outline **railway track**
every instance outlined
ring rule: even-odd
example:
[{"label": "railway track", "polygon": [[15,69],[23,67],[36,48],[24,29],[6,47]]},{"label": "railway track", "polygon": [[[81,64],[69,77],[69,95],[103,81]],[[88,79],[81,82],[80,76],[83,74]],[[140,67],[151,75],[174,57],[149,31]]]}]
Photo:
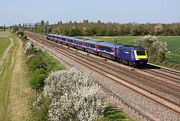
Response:
[{"label": "railway track", "polygon": [[[92,64],[92,60],[89,61],[91,62],[87,62],[87,59],[89,58],[83,58],[79,55],[75,55],[75,53],[69,51],[67,48],[64,50],[61,48],[54,45],[58,45],[55,43],[53,45],[53,42],[48,42],[44,39],[38,36],[33,35],[33,37],[34,39],[39,41],[44,44],[45,44],[54,49],[60,53],[65,55],[74,60],[74,59],[83,65],[84,65],[91,69],[96,71],[96,72],[100,73],[105,76],[112,79],[113,80],[137,92],[146,97],[150,98],[150,99],[155,101],[168,108],[178,113],[180,113],[179,104],[177,104],[159,95],[153,93],[145,89],[143,89],[137,85],[131,83],[126,80],[125,80],[121,78],[115,74],[112,73],[108,71],[103,68],[100,67],[102,66],[97,66],[97,62],[96,65]],[[52,44],[47,44],[50,43]],[[98,65],[100,64],[99,62]],[[32,35],[31,36],[32,38]],[[111,68],[112,70],[112,67]]]},{"label": "railway track", "polygon": [[[171,81],[178,84],[179,86],[180,83],[180,75],[179,77],[174,75],[174,76],[167,74],[169,73],[164,73],[160,70],[144,70],[144,72],[151,73],[153,75],[159,76],[160,77]],[[180,88],[180,87],[179,87],[179,88]]]},{"label": "railway track", "polygon": [[[73,51],[70,52],[81,57],[91,61],[92,62],[97,63],[100,65],[98,66],[107,67],[107,70],[111,71],[108,73],[117,72],[119,73],[114,73],[115,75],[119,75],[117,74],[121,73],[127,76],[135,79],[139,81],[139,83],[142,83],[148,86],[157,89],[155,90],[160,90],[162,92],[166,93],[170,95],[175,95],[173,96],[177,98],[177,105],[179,105],[179,101],[178,100],[180,96],[180,90],[179,86],[174,85],[176,84],[169,83],[163,80],[158,80],[154,78],[146,76],[147,75],[143,75],[136,72],[132,72],[131,70],[120,67],[120,65],[117,69],[117,65],[111,64],[112,63],[107,63],[103,61],[99,61],[99,59],[88,57],[85,56],[79,53],[77,53]],[[129,82],[132,83],[137,86],[145,89],[147,87],[140,86],[134,82]],[[59,45],[56,44],[58,43],[52,43],[54,47]],[[174,100],[171,99],[171,97],[169,97],[169,101],[170,99],[173,103]],[[65,51],[71,51],[66,48],[67,50]],[[46,39],[44,38],[38,38],[41,39]],[[153,93],[154,93],[152,89],[151,91]],[[144,81],[145,80],[147,81]]]}]

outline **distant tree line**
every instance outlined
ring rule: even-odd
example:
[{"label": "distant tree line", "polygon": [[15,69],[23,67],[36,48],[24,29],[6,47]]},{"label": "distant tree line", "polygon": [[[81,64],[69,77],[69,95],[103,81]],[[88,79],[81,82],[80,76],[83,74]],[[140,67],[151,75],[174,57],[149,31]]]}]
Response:
[{"label": "distant tree line", "polygon": [[[43,19],[41,22],[37,22],[32,29],[31,27],[30,30],[31,30],[38,33],[53,33],[66,35],[71,36],[138,36],[149,35],[176,36],[180,35],[180,23],[164,24],[158,24],[160,23],[155,24],[147,23],[147,24],[127,23],[128,24],[112,23],[111,22],[107,23],[101,22],[100,20],[97,22],[89,22],[89,20],[85,20],[82,22],[78,22],[74,21],[74,22],[71,21],[64,23],[61,21],[57,22],[57,24],[51,24],[51,26],[47,20],[46,23]],[[20,25],[17,26],[20,27]]]},{"label": "distant tree line", "polygon": [[5,31],[6,27],[5,24],[4,26],[0,26],[0,31]]},{"label": "distant tree line", "polygon": [[112,23],[104,23],[99,20],[98,22],[90,22],[87,20],[85,20],[82,22],[77,23],[76,21],[74,22],[71,21],[67,23],[64,23],[61,21],[56,24],[52,25],[49,26],[47,30],[48,33],[54,33],[66,35],[71,36],[124,36],[128,35],[132,36],[155,35],[164,35],[162,36],[171,35],[180,35],[180,23],[164,24],[142,24],[130,23],[126,24]]}]

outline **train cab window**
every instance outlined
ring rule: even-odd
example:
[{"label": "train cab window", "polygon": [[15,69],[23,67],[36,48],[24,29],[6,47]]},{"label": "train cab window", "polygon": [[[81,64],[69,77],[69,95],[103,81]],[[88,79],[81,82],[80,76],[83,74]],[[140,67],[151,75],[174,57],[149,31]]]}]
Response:
[{"label": "train cab window", "polygon": [[136,51],[137,55],[146,55],[145,52],[146,51]]}]

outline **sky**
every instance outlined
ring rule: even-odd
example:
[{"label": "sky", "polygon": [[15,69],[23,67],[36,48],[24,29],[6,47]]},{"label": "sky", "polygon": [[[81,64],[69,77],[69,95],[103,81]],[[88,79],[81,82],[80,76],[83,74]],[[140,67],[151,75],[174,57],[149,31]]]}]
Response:
[{"label": "sky", "polygon": [[72,21],[82,21],[85,19],[96,22],[96,21],[100,20],[103,22],[108,22],[127,23],[131,22],[142,23],[173,23],[180,22],[180,0],[0,0],[0,25],[10,25],[22,23],[34,23],[43,20],[47,20],[51,23],[56,23],[59,21],[67,22],[71,20]]}]

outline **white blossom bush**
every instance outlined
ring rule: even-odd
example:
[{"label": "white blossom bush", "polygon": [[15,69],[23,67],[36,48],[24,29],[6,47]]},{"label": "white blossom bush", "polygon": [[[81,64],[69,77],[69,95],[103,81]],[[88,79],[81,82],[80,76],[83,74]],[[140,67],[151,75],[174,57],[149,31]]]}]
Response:
[{"label": "white blossom bush", "polygon": [[93,121],[101,116],[104,110],[104,102],[102,97],[100,88],[96,82],[95,83],[95,78],[89,73],[81,72],[76,69],[72,68],[73,69],[54,72],[45,80],[45,85],[43,93],[44,93],[44,96],[48,97],[51,99],[51,103],[49,107],[49,120],[54,121],[69,121],[73,120],[74,121],[75,119],[81,121]]},{"label": "white blossom bush", "polygon": [[33,45],[32,42],[28,41],[25,45],[24,52],[26,55],[28,52],[28,51],[33,49]]},{"label": "white blossom bush", "polygon": [[167,55],[169,55],[170,51],[169,52],[167,48],[168,46],[166,42],[159,41],[157,37],[155,36],[148,35],[146,36],[145,36],[135,40],[135,44],[143,47],[147,50],[148,56],[150,62],[162,62],[166,60]]}]

